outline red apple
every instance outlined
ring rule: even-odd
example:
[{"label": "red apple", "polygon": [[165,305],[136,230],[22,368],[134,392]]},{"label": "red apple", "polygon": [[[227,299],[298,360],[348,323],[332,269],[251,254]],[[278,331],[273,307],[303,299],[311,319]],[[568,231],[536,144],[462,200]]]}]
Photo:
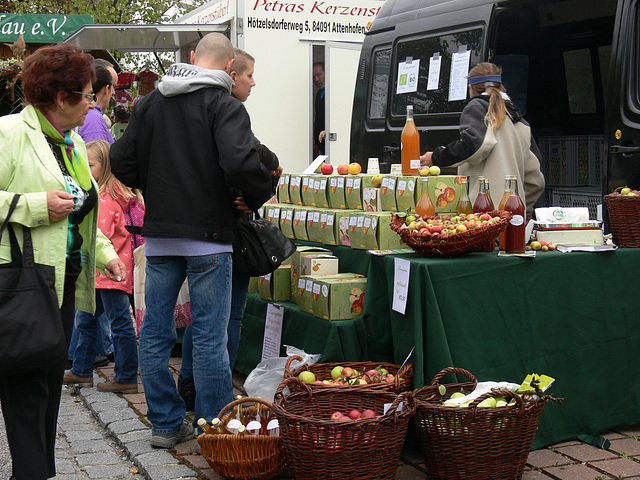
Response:
[{"label": "red apple", "polygon": [[334,412],[331,416],[331,420],[334,421],[340,421],[340,419],[344,417],[343,413],[342,413],[338,411],[336,412]]},{"label": "red apple", "polygon": [[341,376],[344,378],[348,378],[354,376],[355,372],[353,368],[349,367],[344,367],[341,373]]},{"label": "red apple", "polygon": [[349,166],[346,164],[340,164],[337,168],[337,172],[341,175],[347,175],[349,172]]},{"label": "red apple", "polygon": [[361,414],[358,410],[352,409],[348,414],[349,418],[353,419],[354,420],[361,418]]},{"label": "red apple", "polygon": [[367,409],[363,411],[361,415],[361,418],[372,418],[377,416],[375,412],[374,411],[370,409]]},{"label": "red apple", "polygon": [[333,171],[333,167],[331,164],[323,163],[323,165],[321,167],[321,173],[325,175],[330,175]]}]

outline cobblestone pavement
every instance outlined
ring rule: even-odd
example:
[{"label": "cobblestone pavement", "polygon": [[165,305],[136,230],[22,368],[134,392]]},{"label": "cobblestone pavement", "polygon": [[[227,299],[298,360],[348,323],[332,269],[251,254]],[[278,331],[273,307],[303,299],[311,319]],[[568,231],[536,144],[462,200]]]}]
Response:
[{"label": "cobblestone pavement", "polygon": [[[197,452],[197,443],[195,439],[179,444],[171,450],[154,449],[150,447],[151,428],[146,418],[147,409],[142,385],[139,381],[139,393],[122,395],[97,391],[95,384],[113,376],[113,363],[95,371],[93,388],[64,387],[62,395],[56,451],[57,480],[72,480],[83,479],[170,480],[174,479],[223,480]],[[640,479],[640,424],[613,430],[602,435],[611,441],[611,446],[605,450],[577,441],[565,442],[532,452],[529,456],[523,480],[583,480]],[[421,452],[415,441],[409,438],[404,447],[395,480],[417,480],[427,479]],[[4,437],[4,426],[0,419],[0,480],[10,477],[10,462]],[[236,393],[242,393],[243,375],[235,375],[234,382]],[[177,376],[181,363],[181,358],[172,358],[171,367]],[[294,479],[290,471],[281,478]]]}]

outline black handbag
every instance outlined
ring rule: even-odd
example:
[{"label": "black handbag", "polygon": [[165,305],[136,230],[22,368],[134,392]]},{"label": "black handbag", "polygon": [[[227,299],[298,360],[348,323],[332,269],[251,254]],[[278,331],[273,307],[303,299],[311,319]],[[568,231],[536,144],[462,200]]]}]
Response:
[{"label": "black handbag", "polygon": [[247,219],[244,214],[239,220],[235,232],[235,238],[233,246],[233,264],[236,270],[246,275],[253,276],[261,276],[272,272],[278,268],[286,258],[290,257],[296,250],[295,243],[284,235],[277,226],[265,218]]},{"label": "black handbag", "polygon": [[55,287],[55,267],[47,265],[38,264],[34,262],[33,244],[29,228],[23,226],[23,251],[21,252],[14,230],[9,221],[19,199],[20,195],[16,194],[13,198],[8,214],[0,230],[0,241],[6,228],[10,236],[11,252],[11,263],[0,264],[0,375],[19,374],[48,368],[63,362],[67,356],[67,345]]}]

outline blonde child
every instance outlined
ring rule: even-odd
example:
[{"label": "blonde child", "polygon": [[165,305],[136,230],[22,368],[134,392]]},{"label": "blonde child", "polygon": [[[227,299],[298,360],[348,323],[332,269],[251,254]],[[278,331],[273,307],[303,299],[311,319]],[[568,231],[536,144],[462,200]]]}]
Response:
[{"label": "blonde child", "polygon": [[[98,390],[123,393],[134,393],[138,392],[137,381],[138,359],[136,337],[130,312],[129,296],[132,292],[132,282],[113,282],[97,271],[96,276],[96,310],[95,315],[79,311],[76,317],[76,327],[78,331],[78,341],[71,370],[65,374],[64,383],[77,383],[83,386],[93,386],[93,364],[96,354],[96,345],[98,330],[97,318],[104,312],[110,325],[114,344],[115,366],[115,379],[97,385]],[[111,172],[109,157],[110,144],[102,139],[87,143],[88,157],[92,175],[98,181],[100,196],[98,227],[111,241],[120,258],[126,265],[128,278],[132,273],[132,251],[130,235],[125,226],[125,211],[133,194],[131,190],[116,179]]]}]

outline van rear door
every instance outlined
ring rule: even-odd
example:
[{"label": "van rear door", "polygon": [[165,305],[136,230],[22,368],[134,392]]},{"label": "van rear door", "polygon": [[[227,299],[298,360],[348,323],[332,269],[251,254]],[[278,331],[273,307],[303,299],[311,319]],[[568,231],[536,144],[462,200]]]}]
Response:
[{"label": "van rear door", "polygon": [[612,51],[611,71],[608,84],[606,116],[605,117],[605,146],[607,150],[606,175],[607,182],[603,193],[609,193],[619,186],[626,185],[634,189],[640,189],[640,0],[621,0],[618,5]]},{"label": "van rear door", "polygon": [[[455,53],[470,50],[470,65],[474,65],[486,58],[486,49],[489,27],[495,7],[494,3],[451,11],[450,2],[434,2],[421,8],[424,3],[396,2],[389,16],[376,18],[364,41],[355,92],[351,141],[351,157],[366,166],[367,157],[377,157],[389,163],[400,163],[400,135],[405,123],[406,105],[413,104],[416,123],[421,134],[421,151],[452,141],[457,136],[460,115],[466,100],[449,101],[449,93],[452,60]],[[408,57],[420,60],[418,75],[417,92],[398,92],[398,72],[400,63],[405,62]],[[430,60],[435,57],[439,58],[440,71],[436,89],[427,89],[429,77]]]}]

